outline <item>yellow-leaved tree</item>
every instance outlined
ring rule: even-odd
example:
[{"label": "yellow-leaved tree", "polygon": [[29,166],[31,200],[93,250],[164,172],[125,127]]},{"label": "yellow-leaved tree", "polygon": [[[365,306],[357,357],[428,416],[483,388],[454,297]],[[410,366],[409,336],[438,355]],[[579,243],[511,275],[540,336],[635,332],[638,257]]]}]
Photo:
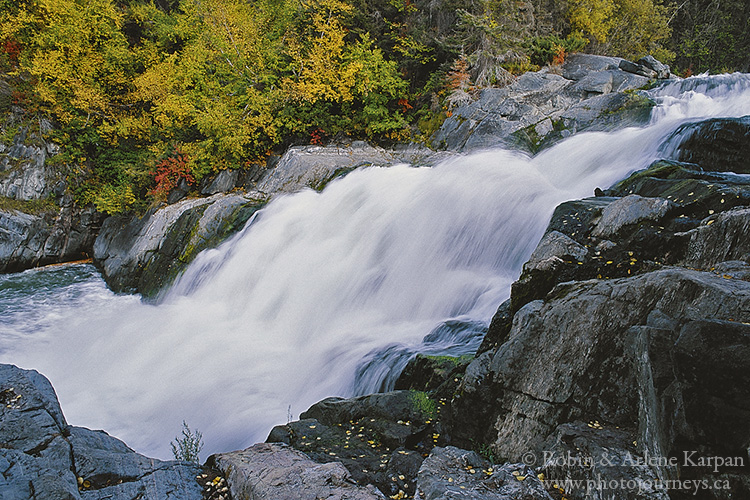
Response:
[{"label": "yellow-leaved tree", "polygon": [[83,119],[90,122],[92,118],[101,121],[114,118],[119,112],[119,96],[127,95],[132,75],[128,71],[130,57],[127,40],[121,30],[123,15],[110,0],[27,0],[19,3],[13,11],[4,11],[0,18],[0,39],[15,38],[24,48],[20,58],[20,71],[26,72],[34,80],[37,96],[52,109],[58,119],[67,122]]},{"label": "yellow-leaved tree", "polygon": [[671,33],[669,25],[670,10],[658,0],[568,0],[568,18],[572,30],[586,37],[589,41],[588,50],[595,53],[619,56],[629,59],[637,59],[645,55],[651,54],[668,63],[675,55],[664,47]]},{"label": "yellow-leaved tree", "polygon": [[350,101],[352,97],[351,90],[354,85],[354,69],[349,65],[343,64],[346,31],[342,19],[353,12],[351,6],[339,0],[302,0],[300,14],[303,19],[298,25],[298,32],[287,44],[287,52],[291,59],[289,66],[291,75],[283,80],[283,87],[293,99],[310,103],[320,100],[337,101]]}]

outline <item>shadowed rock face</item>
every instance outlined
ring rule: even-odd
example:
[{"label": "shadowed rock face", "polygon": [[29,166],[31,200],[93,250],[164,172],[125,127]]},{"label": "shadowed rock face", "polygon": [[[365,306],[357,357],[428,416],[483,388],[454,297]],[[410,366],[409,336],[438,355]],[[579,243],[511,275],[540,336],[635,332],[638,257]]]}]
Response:
[{"label": "shadowed rock face", "polygon": [[[593,419],[625,427],[650,428],[656,420],[646,418],[639,408],[666,405],[668,396],[686,402],[699,388],[691,379],[693,361],[679,363],[682,344],[699,342],[692,331],[700,325],[735,331],[731,336],[714,336],[714,350],[729,349],[750,340],[750,327],[737,322],[750,322],[750,283],[739,280],[729,280],[713,273],[670,268],[623,279],[565,283],[554,288],[544,301],[532,301],[516,313],[508,341],[491,354],[486,364],[477,358],[471,377],[465,377],[454,402],[457,420],[466,421],[482,406],[486,407],[484,438],[491,439],[497,455],[517,461],[528,448],[540,449],[545,439],[560,424],[576,420]],[[700,419],[690,418],[687,406],[679,406],[664,415],[663,425],[676,414],[682,414],[683,426],[672,430],[663,451],[669,452],[676,441],[712,434],[711,445],[723,448],[734,442],[737,454],[750,442],[750,428],[745,427],[742,438],[735,441],[731,434],[720,431],[718,435]],[[634,388],[645,387],[644,374],[650,371],[667,372],[673,371],[672,379],[660,381],[661,389],[671,385],[671,394],[663,399],[649,400]],[[737,352],[738,358],[733,366],[708,362],[704,366],[707,379],[728,369],[750,373],[750,361],[742,361],[741,356],[749,347]],[[742,402],[725,400],[715,404],[725,409],[723,418],[739,423],[749,415]],[[654,344],[654,360],[643,352],[644,343]],[[459,427],[454,433],[455,438],[463,430]],[[706,411],[713,403],[705,401]],[[709,330],[700,335],[711,337]]]},{"label": "shadowed rock face", "polygon": [[77,209],[70,203],[63,203],[62,207],[57,210],[34,214],[24,213],[12,210],[0,210],[0,272],[14,272],[42,265],[90,258],[90,252],[104,217],[91,209]]},{"label": "shadowed rock face", "polygon": [[115,498],[124,500],[147,499],[199,500],[203,498],[203,489],[195,479],[203,471],[199,466],[182,462],[165,462],[145,457],[136,453],[120,441],[104,432],[69,426],[65,420],[50,382],[36,371],[23,370],[11,365],[0,365],[0,443],[0,464],[3,471],[0,480],[0,497],[9,500],[22,499],[77,500]]},{"label": "shadowed rock face", "polygon": [[[749,494],[750,476],[746,466],[733,466],[746,459],[750,441],[750,279],[749,221],[750,181],[745,178],[700,170],[697,166],[663,160],[617,184],[600,197],[564,203],[555,212],[546,233],[513,289],[510,302],[501,306],[491,324],[486,344],[465,372],[451,402],[451,420],[442,422],[454,444],[466,447],[485,442],[496,458],[516,461],[523,458],[549,477],[595,483],[597,479],[641,482],[650,488],[565,492],[567,498],[678,498],[657,485],[676,479],[720,480],[726,489],[707,493],[712,498],[732,498]],[[735,457],[733,463],[719,470],[687,464],[680,458],[692,453],[701,456]],[[571,456],[593,461],[613,457],[625,462],[611,467],[583,467],[553,458]],[[665,459],[679,457],[677,464],[633,465],[633,456]]]},{"label": "shadowed rock face", "polygon": [[750,116],[739,118],[725,118],[713,119],[684,125],[674,132],[673,137],[680,140],[673,155],[676,160],[700,165],[706,170],[722,172],[750,173]]}]

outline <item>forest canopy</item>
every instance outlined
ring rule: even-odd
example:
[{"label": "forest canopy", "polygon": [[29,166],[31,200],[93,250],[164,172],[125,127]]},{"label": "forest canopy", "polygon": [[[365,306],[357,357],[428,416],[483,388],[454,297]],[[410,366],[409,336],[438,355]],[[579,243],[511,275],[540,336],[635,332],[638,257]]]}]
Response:
[{"label": "forest canopy", "polygon": [[28,115],[45,114],[56,122],[51,139],[62,146],[62,153],[55,158],[79,204],[94,203],[99,210],[114,214],[165,196],[180,179],[192,185],[210,173],[264,162],[267,156],[295,143],[314,143],[345,136],[381,142],[427,138],[458,98],[477,87],[508,84],[517,74],[563,59],[568,52],[584,51],[636,59],[649,53],[672,65],[675,72],[748,70],[750,8],[744,0],[473,0],[205,0],[0,0],[0,73],[13,90],[10,98],[0,102],[4,112],[14,105]]}]

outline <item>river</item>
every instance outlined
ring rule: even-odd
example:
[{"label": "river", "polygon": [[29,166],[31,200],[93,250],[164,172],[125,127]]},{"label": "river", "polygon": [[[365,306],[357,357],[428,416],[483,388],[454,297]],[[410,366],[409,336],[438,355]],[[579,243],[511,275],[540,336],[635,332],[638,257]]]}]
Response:
[{"label": "river", "polygon": [[705,117],[750,115],[750,75],[735,74],[685,79],[651,91],[658,104],[647,127],[578,134],[533,157],[497,149],[459,157],[432,167],[395,166],[363,168],[329,184],[323,192],[306,191],[274,199],[241,232],[217,248],[203,252],[157,304],[142,302],[139,296],[112,294],[92,265],[59,266],[0,276],[0,361],[40,371],[52,381],[69,424],[107,431],[148,456],[171,459],[170,443],[179,432],[183,421],[202,432],[205,444],[202,459],[210,453],[240,449],[265,439],[272,425],[282,424],[325,397],[355,395],[390,387],[402,364],[415,352],[469,354],[477,348],[482,332],[541,237],[556,205],[567,200],[591,196],[596,187],[604,188],[665,154],[661,143],[682,123]]}]

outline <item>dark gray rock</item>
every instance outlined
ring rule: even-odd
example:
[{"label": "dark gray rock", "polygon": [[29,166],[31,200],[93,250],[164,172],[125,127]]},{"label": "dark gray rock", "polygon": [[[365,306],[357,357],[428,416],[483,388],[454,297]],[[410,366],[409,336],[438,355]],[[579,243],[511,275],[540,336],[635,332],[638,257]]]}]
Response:
[{"label": "dark gray rock", "polygon": [[388,495],[396,495],[401,490],[410,495],[414,493],[417,472],[423,459],[422,453],[402,446],[408,442],[412,445],[425,433],[425,427],[418,422],[404,421],[392,422],[374,418],[364,417],[327,425],[315,419],[306,418],[275,427],[270,434],[266,442],[286,444],[304,453],[316,463],[340,462],[346,468],[354,481],[360,485],[374,485],[382,492]]},{"label": "dark gray rock", "polygon": [[360,485],[373,484],[387,496],[414,495],[417,472],[424,456],[428,455],[434,446],[444,444],[446,440],[440,422],[446,401],[421,391],[403,390],[348,399],[328,398],[314,405],[300,416],[301,420],[274,427],[266,441],[285,443],[304,453],[318,463],[341,462],[347,469],[355,481]]},{"label": "dark gray rock", "polygon": [[491,320],[486,334],[481,344],[476,353],[476,357],[485,352],[495,349],[507,340],[512,324],[513,315],[511,312],[511,300],[509,299],[500,305]]},{"label": "dark gray rock", "polygon": [[49,264],[86,259],[90,257],[92,246],[104,217],[90,209],[78,209],[67,203],[56,212],[51,211],[32,214],[15,211],[0,211],[0,272],[12,272]]},{"label": "dark gray rock", "polygon": [[473,451],[468,451],[449,446],[444,448],[436,448],[423,462],[418,474],[418,488],[415,498],[426,500],[459,499],[490,500],[514,500],[518,499],[535,500],[552,500],[534,471],[522,464],[507,464],[496,467]]},{"label": "dark gray rock", "polygon": [[392,422],[403,421],[422,423],[434,416],[420,407],[415,391],[392,391],[392,392],[372,394],[349,399],[335,398],[329,398],[317,403],[300,415],[300,418],[314,418],[328,425],[334,425],[338,423],[359,419],[365,417],[380,419]]},{"label": "dark gray rock", "polygon": [[625,60],[621,60],[618,68],[626,72],[631,73],[653,79],[657,78],[658,73],[649,67],[644,65]]},{"label": "dark gray rock", "polygon": [[443,356],[433,356],[418,354],[410,360],[396,381],[394,389],[399,390],[433,391],[448,380],[463,372],[474,355],[468,355],[459,357]]},{"label": "dark gray rock", "polygon": [[629,194],[636,194],[646,197],[658,197],[670,200],[679,207],[684,220],[678,222],[684,231],[697,227],[701,220],[712,215],[732,208],[750,205],[750,180],[736,175],[702,171],[697,165],[663,160],[659,160],[645,170],[637,172],[605,192],[609,196],[625,196]]},{"label": "dark gray rock", "polygon": [[667,199],[659,198],[647,198],[636,195],[628,195],[611,203],[603,209],[601,218],[591,232],[592,236],[603,238],[609,238],[617,234],[623,227],[647,220],[657,221],[663,218],[675,205]]},{"label": "dark gray rock", "polygon": [[671,77],[670,67],[654,58],[652,55],[647,55],[636,62],[637,65],[643,66],[652,70],[656,73],[656,77],[659,79],[667,79]]},{"label": "dark gray rock", "polygon": [[666,157],[684,162],[698,164],[705,170],[720,172],[750,173],[750,116],[738,118],[719,118],[690,123],[681,126],[667,139],[662,147]]},{"label": "dark gray rock", "polygon": [[725,261],[742,260],[747,259],[750,254],[750,208],[738,208],[710,216],[699,227],[692,231],[685,259],[685,265],[698,268],[712,268]]},{"label": "dark gray rock", "polygon": [[210,458],[211,463],[226,475],[232,497],[236,499],[299,500],[314,500],[322,498],[334,500],[366,500],[385,499],[384,495],[371,486],[359,486],[355,484],[345,467],[337,462],[321,464],[313,461],[303,453],[278,443],[266,443],[255,445],[245,450],[215,455]]},{"label": "dark gray rock", "polygon": [[524,271],[539,270],[550,270],[565,259],[573,259],[577,261],[585,259],[589,252],[585,247],[563,233],[554,230],[546,233],[524,266]]},{"label": "dark gray rock", "polygon": [[77,500],[115,498],[126,500],[144,499],[157,500],[201,500],[203,490],[195,478],[203,470],[196,465],[180,462],[164,462],[139,455],[118,440],[101,431],[93,431],[67,425],[52,387],[48,380],[35,371],[23,370],[11,365],[0,365],[0,444],[0,465],[3,472],[0,478],[0,493],[3,499],[26,499]]},{"label": "dark gray rock", "polygon": [[[634,350],[641,334],[635,327],[648,325],[655,318],[671,317],[674,327],[662,334],[678,340],[690,323],[731,324],[743,332],[749,328],[741,323],[750,321],[750,282],[729,280],[711,273],[672,268],[623,279],[565,283],[555,288],[545,301],[531,302],[516,313],[508,341],[495,351],[489,364],[483,355],[472,363],[478,364],[472,377],[464,377],[458,400],[454,401],[455,421],[472,422],[470,426],[452,428],[455,440],[464,431],[464,439],[491,443],[496,456],[517,460],[529,449],[538,449],[558,425],[587,416],[616,425],[641,428],[638,442],[652,443],[657,440],[647,438],[645,429],[652,429],[673,418],[674,412],[663,412],[659,425],[651,423],[640,408],[658,408],[670,401],[678,402],[678,414],[684,415],[681,426],[675,426],[673,435],[662,431],[665,453],[682,440],[709,443],[717,450],[734,439],[732,450],[738,453],[747,448],[750,430],[749,426],[707,428],[704,419],[690,413],[687,406],[679,406],[696,387],[691,362],[669,367],[657,364],[681,352],[672,343],[655,341],[665,349],[653,363],[667,378],[658,383],[679,391],[679,396],[669,392],[657,393],[660,403],[655,406],[642,395],[634,394],[631,388],[638,387],[644,371],[643,350]],[[746,412],[728,387],[715,397],[703,399],[703,405],[711,400],[709,413],[716,419],[738,420]],[[706,362],[701,365],[706,380],[721,376],[728,369],[725,363]],[[718,336],[714,337],[716,352],[744,343],[733,338]],[[733,356],[736,361],[731,373],[739,373],[747,364]]]},{"label": "dark gray rock", "polygon": [[190,190],[190,187],[186,179],[180,178],[177,184],[168,194],[166,202],[169,204],[173,204],[185,198]]},{"label": "dark gray rock", "polygon": [[211,195],[219,193],[225,193],[234,189],[238,181],[240,174],[240,170],[227,170],[229,169],[221,171],[204,187],[200,191],[202,195]]},{"label": "dark gray rock", "polygon": [[544,446],[545,450],[538,459],[543,464],[540,470],[548,484],[558,485],[557,490],[569,499],[581,499],[601,500],[613,498],[628,500],[670,500],[667,488],[659,489],[669,477],[663,474],[659,467],[646,463],[646,457],[638,453],[635,444],[637,437],[634,433],[614,426],[603,425],[598,420],[586,423],[580,422],[562,424],[555,431]]}]

